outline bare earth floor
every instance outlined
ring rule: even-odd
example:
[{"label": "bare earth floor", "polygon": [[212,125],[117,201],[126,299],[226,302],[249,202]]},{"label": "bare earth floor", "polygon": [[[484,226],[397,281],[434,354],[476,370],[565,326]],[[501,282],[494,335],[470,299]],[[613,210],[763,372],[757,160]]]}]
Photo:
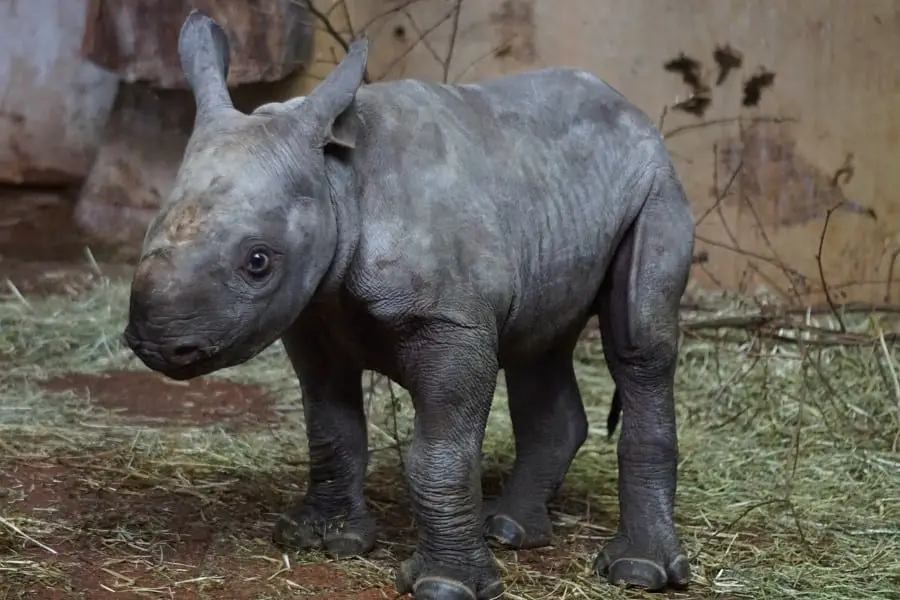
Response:
[{"label": "bare earth floor", "polygon": [[[395,556],[382,547],[366,560],[335,562],[321,556],[287,557],[280,556],[268,543],[274,512],[287,499],[272,490],[273,483],[251,472],[208,473],[209,481],[179,483],[178,465],[168,465],[166,476],[139,469],[122,444],[108,449],[53,452],[39,458],[30,456],[5,457],[0,474],[0,498],[4,514],[12,515],[25,526],[6,563],[12,570],[18,565],[30,574],[10,598],[140,598],[144,597],[261,599],[299,596],[321,600],[390,598],[396,596],[388,574]],[[52,377],[39,384],[39,390],[87,399],[78,413],[90,413],[95,407],[108,412],[106,426],[132,429],[135,436],[155,434],[143,428],[171,430],[212,427],[229,435],[256,434],[271,426],[273,439],[285,420],[277,415],[275,397],[260,386],[207,379],[178,384],[151,373],[119,370],[95,373],[68,373]],[[369,495],[379,514],[383,538],[398,548],[411,548],[413,535],[407,506],[381,494],[377,487]],[[567,572],[572,551],[592,551],[590,539],[562,548],[523,553],[516,568],[540,570],[545,576]],[[49,531],[30,540],[23,536],[29,525],[47,524]]]},{"label": "bare earth floor", "polygon": [[[127,307],[127,281],[97,277],[97,265],[50,271],[4,269],[0,261],[0,599],[226,599],[242,600],[395,598],[394,569],[412,551],[415,535],[404,484],[401,456],[411,432],[412,412],[404,391],[367,376],[371,458],[366,493],[381,528],[379,545],[369,557],[337,561],[316,555],[283,555],[268,542],[276,516],[305,488],[306,446],[299,391],[280,347],[271,348],[248,364],[188,383],[171,382],[142,368],[118,340]],[[677,391],[681,462],[676,519],[695,574],[690,590],[663,598],[900,599],[900,415],[890,373],[898,361],[875,340],[870,347],[829,349],[807,357],[794,345],[780,346],[732,331],[730,341],[690,338],[684,344]],[[528,552],[496,552],[510,599],[639,598],[651,595],[609,587],[592,573],[590,561],[617,525],[615,442],[605,439],[605,419],[612,390],[596,335],[588,331],[578,351],[578,374],[592,430],[551,509],[557,536],[554,546]],[[497,495],[513,459],[513,444],[501,377],[484,447],[484,494]],[[739,309],[725,307],[717,315],[733,315]]]},{"label": "bare earth floor", "polygon": [[[364,581],[349,579],[342,569],[321,561],[284,567],[284,562],[266,543],[271,520],[270,510],[280,504],[249,477],[230,475],[206,486],[214,491],[217,484],[229,489],[227,493],[192,491],[173,480],[161,481],[126,464],[117,448],[110,453],[68,454],[55,453],[40,460],[24,459],[6,462],[0,476],[0,492],[5,512],[14,514],[20,519],[67,524],[40,539],[45,548],[24,542],[10,563],[33,567],[32,578],[10,597],[59,599],[66,598],[232,598],[236,600],[274,598],[281,594],[326,600],[388,597]],[[204,381],[175,385],[152,373],[120,372],[93,374],[70,374],[49,379],[42,387],[56,392],[73,391],[116,415],[121,427],[193,427],[212,425],[232,430],[276,422],[272,399],[260,388],[236,383]]]}]

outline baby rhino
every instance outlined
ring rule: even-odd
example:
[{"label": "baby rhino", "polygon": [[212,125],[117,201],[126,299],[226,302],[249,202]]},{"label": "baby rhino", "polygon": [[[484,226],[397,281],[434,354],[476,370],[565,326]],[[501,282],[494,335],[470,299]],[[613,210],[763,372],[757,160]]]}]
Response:
[{"label": "baby rhino", "polygon": [[[363,495],[367,458],[367,426],[360,387],[363,369],[383,373],[411,392],[416,426],[404,465],[419,537],[416,550],[398,569],[397,588],[419,600],[480,600],[498,595],[504,588],[489,546],[523,549],[550,544],[553,533],[547,505],[587,435],[588,426],[573,367],[573,348],[589,318],[599,316],[604,351],[623,411],[618,451],[619,531],[599,553],[595,569],[612,583],[659,590],[688,583],[691,571],[673,524],[677,453],[673,384],[678,338],[678,307],[691,267],[695,220],[655,124],[615,90],[588,72],[554,67],[466,85],[441,85],[408,79],[362,85],[368,45],[364,39],[352,43],[343,61],[308,96],[262,106],[248,115],[233,108],[226,85],[230,45],[222,28],[196,10],[185,19],[178,45],[182,66],[197,103],[194,128],[170,196],[149,227],[132,285],[125,340],[145,365],[174,379],[186,380],[247,361],[280,339],[301,385],[311,460],[307,493],[280,520],[272,536],[280,546],[298,549],[321,547],[338,556],[367,553],[375,544],[376,527]],[[481,446],[499,370],[505,371],[517,457],[502,498],[483,505],[480,480]]]}]

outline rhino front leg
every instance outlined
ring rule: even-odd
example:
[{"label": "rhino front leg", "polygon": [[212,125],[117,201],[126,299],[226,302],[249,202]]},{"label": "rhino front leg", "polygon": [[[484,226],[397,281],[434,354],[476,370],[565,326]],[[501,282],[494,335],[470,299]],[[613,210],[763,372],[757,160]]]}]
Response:
[{"label": "rhino front leg", "polygon": [[413,437],[406,458],[407,477],[418,531],[418,545],[412,557],[402,563],[397,576],[397,587],[400,594],[411,593],[416,600],[480,600],[497,596],[504,590],[497,566],[482,534],[480,461],[483,438],[497,378],[496,336],[493,332],[442,324],[419,332],[402,346],[404,364],[402,384],[411,392],[416,412]]},{"label": "rhino front leg", "polygon": [[571,340],[549,352],[533,363],[506,370],[509,405],[516,444],[516,460],[502,497],[485,505],[485,534],[491,543],[513,549],[533,548],[549,544],[552,540],[553,529],[546,504],[560,486],[576,453],[586,439],[588,426],[573,366],[573,350],[577,335]]},{"label": "rhino front leg", "polygon": [[273,541],[283,548],[297,550],[322,549],[336,557],[365,554],[374,547],[376,535],[375,523],[365,503],[363,489],[368,456],[366,415],[364,411],[360,369],[317,339],[314,331],[301,331],[295,327],[283,340],[285,348],[301,383],[309,450],[310,465],[307,493],[277,521],[273,534]]},{"label": "rhino front leg", "polygon": [[683,588],[690,580],[690,566],[676,533],[674,518],[678,455],[673,386],[677,354],[679,301],[684,291],[691,266],[693,242],[693,218],[679,185],[672,175],[658,173],[645,205],[630,233],[624,239],[612,263],[600,296],[600,322],[605,355],[622,404],[622,426],[618,447],[618,492],[620,519],[617,533],[600,553],[595,564],[599,574],[608,577],[610,583],[659,591],[670,585]]}]

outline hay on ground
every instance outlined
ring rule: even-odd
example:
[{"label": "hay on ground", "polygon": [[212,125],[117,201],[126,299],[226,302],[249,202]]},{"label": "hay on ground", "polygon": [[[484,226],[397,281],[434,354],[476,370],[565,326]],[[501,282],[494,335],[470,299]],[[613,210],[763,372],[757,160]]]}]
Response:
[{"label": "hay on ground", "polygon": [[[93,373],[114,369],[145,370],[119,342],[127,305],[127,285],[109,281],[75,301],[60,297],[20,299],[11,294],[0,303],[0,474],[9,481],[31,468],[73,493],[67,505],[90,501],[88,511],[29,512],[18,500],[30,490],[0,488],[0,597],[16,598],[24,590],[77,590],[84,585],[157,597],[185,590],[209,591],[218,598],[225,581],[258,585],[257,598],[288,598],[323,590],[308,571],[325,561],[346,577],[352,590],[390,586],[397,563],[408,555],[415,540],[397,450],[408,439],[412,421],[410,404],[401,390],[380,380],[369,386],[371,463],[367,493],[382,527],[379,550],[368,558],[333,562],[318,556],[281,557],[266,539],[276,514],[303,488],[306,459],[299,390],[279,346],[248,363],[213,376],[267,387],[279,400],[281,424],[232,430],[219,426],[141,427],[98,405],[79,390],[49,393],[40,382],[70,371]],[[868,317],[846,318],[858,342],[853,347],[816,345],[814,327],[832,327],[826,317],[805,320],[803,337],[789,321],[750,330],[689,328],[681,353],[677,393],[681,461],[676,521],[695,570],[691,598],[900,598],[900,393],[897,354]],[[595,552],[611,534],[617,520],[615,444],[606,439],[605,424],[612,388],[596,336],[589,336],[578,349],[577,370],[592,430],[552,508],[559,538],[554,549],[497,553],[511,598],[635,598],[598,580],[589,567]],[[494,489],[512,463],[513,443],[501,377],[484,447],[487,489]],[[212,538],[191,568],[168,557],[200,522]],[[747,309],[729,299],[710,312],[684,314],[685,322],[746,316]],[[73,548],[91,554],[93,581],[72,579],[81,571]],[[215,548],[227,548],[244,567],[215,554]],[[124,573],[138,564],[146,575],[141,581]]]}]

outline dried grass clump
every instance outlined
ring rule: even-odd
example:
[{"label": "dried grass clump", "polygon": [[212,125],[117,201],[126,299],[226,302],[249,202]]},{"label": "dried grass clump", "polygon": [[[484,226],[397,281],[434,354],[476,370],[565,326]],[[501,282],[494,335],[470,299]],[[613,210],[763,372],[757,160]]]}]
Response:
[{"label": "dried grass clump", "polygon": [[[775,318],[733,298],[718,298],[711,308],[686,312],[677,393],[681,458],[676,519],[696,572],[693,587],[685,598],[900,598],[900,405],[896,353],[870,316],[843,315],[846,332],[835,333],[834,317],[782,313]],[[269,569],[271,576],[246,575],[245,580],[268,586],[258,597],[299,597],[312,590],[295,571],[297,560],[320,561],[321,557],[280,557],[265,538],[276,514],[302,488],[306,446],[297,387],[280,347],[270,349],[248,364],[214,375],[263,386],[278,394],[283,422],[277,427],[138,427],[92,403],[82,392],[51,393],[41,388],[41,379],[69,371],[96,372],[114,368],[143,370],[119,341],[127,304],[127,285],[109,281],[76,301],[54,297],[23,300],[11,294],[0,305],[0,475],[28,467],[53,469],[61,485],[106,499],[90,511],[72,516],[24,514],[14,500],[18,490],[0,490],[0,554],[0,597],[15,597],[24,590],[72,587],[71,570],[51,554],[86,543],[106,557],[104,587],[159,596],[190,587],[206,590],[236,573],[214,556],[207,559],[200,576],[189,576],[161,550],[178,544],[190,522],[176,518],[180,506],[222,538],[243,562]],[[512,598],[624,598],[636,595],[602,584],[590,570],[590,561],[617,521],[615,444],[606,439],[605,420],[612,389],[596,336],[588,336],[578,349],[578,371],[592,431],[553,507],[559,538],[557,547],[534,552],[498,553]],[[412,414],[406,393],[377,379],[368,380],[372,454],[369,494],[383,528],[381,549],[369,558],[333,563],[356,588],[390,584],[396,563],[410,552],[414,539],[401,472],[401,452],[411,430]],[[501,472],[512,465],[513,444],[501,378],[485,444],[486,489],[496,488]],[[145,565],[162,583],[151,589],[118,573],[124,560]]]}]

